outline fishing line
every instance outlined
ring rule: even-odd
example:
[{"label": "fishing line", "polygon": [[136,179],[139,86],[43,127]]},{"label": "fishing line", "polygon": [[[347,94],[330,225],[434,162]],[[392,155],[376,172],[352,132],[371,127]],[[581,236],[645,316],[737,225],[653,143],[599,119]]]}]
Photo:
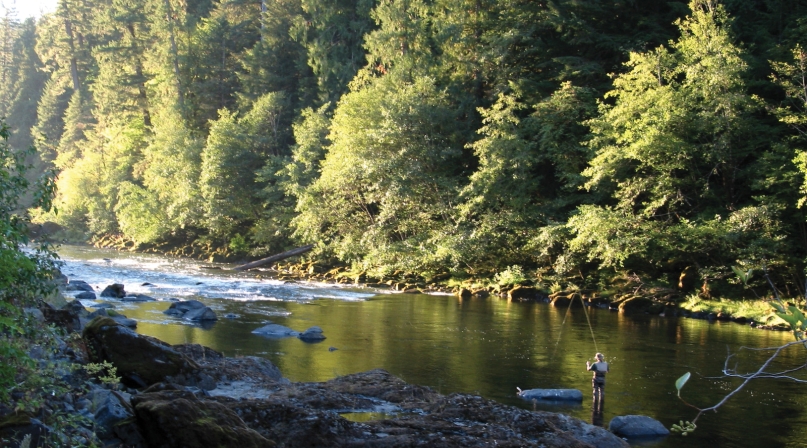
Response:
[{"label": "fishing line", "polygon": [[593,343],[595,347],[595,352],[599,354],[599,352],[591,323],[590,320],[586,305],[583,301],[582,296],[579,296],[582,305],[585,313],[589,328],[592,338]]},{"label": "fishing line", "polygon": [[[594,346],[595,346],[595,352],[599,352],[595,336],[593,331],[593,327],[590,320],[589,315],[586,309],[586,305],[582,298],[581,294],[576,294],[579,298],[583,307]],[[555,356],[562,334],[563,329],[565,325],[566,320],[569,316],[571,307],[574,300],[572,299],[569,303],[563,320],[561,324],[560,331],[553,351],[552,358]]]},{"label": "fishing line", "polygon": [[569,316],[572,303],[571,299],[567,308],[563,321],[562,321],[559,333],[558,338],[555,345],[551,359],[552,358],[554,358],[561,338],[563,329],[564,328],[567,317]]}]

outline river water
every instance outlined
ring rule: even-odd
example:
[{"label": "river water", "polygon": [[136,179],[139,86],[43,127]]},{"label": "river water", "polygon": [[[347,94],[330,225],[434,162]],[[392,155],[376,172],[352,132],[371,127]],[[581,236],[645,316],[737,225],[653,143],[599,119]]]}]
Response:
[{"label": "river water", "polygon": [[[232,265],[203,264],[197,261],[108,251],[84,247],[64,246],[59,251],[67,277],[86,281],[100,289],[111,283],[123,283],[129,293],[143,293],[160,300],[155,302],[129,303],[107,300],[120,312],[138,321],[137,332],[171,343],[200,343],[231,356],[257,355],[271,359],[291,381],[323,381],[343,375],[381,367],[411,383],[429,386],[442,393],[473,393],[511,405],[565,413],[606,427],[613,416],[639,414],[659,419],[667,427],[681,420],[691,420],[697,412],[676,398],[675,380],[687,371],[693,373],[681,396],[698,407],[712,406],[741,382],[737,379],[720,377],[728,354],[739,352],[730,365],[740,372],[752,371],[767,357],[767,353],[740,349],[778,346],[793,340],[789,333],[758,330],[739,324],[642,315],[628,316],[607,310],[589,309],[590,327],[583,308],[560,309],[541,303],[515,303],[497,298],[462,300],[452,296],[393,294],[388,291],[305,283],[287,283],[260,277],[260,273],[231,271]],[[685,438],[675,434],[665,439],[633,444],[656,447],[807,447],[807,385],[785,380],[755,380],[716,412],[700,416],[697,430]],[[603,352],[610,366],[603,414],[595,415],[587,397],[581,405],[529,404],[516,396],[516,388],[577,388],[590,397],[590,375],[584,368],[596,351]],[[210,326],[192,325],[164,315],[171,298],[200,300],[215,310],[220,319]],[[270,339],[250,333],[266,323],[277,323],[301,331],[317,324],[328,339],[318,344],[305,343],[296,338]],[[804,347],[785,350],[770,370],[803,365],[807,356]],[[89,309],[98,302],[84,301]]]}]

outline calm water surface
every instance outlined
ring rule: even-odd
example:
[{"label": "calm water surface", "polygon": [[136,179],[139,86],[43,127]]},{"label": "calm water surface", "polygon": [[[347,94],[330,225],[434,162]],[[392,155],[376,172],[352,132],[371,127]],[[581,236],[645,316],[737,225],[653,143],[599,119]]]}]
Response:
[{"label": "calm water surface", "polygon": [[[224,265],[202,267],[197,261],[129,254],[66,246],[59,251],[65,263],[63,273],[101,288],[113,282],[124,283],[127,291],[147,294],[158,299],[199,299],[214,309],[221,318],[213,326],[190,325],[162,314],[170,305],[165,301],[131,304],[111,301],[120,312],[139,321],[137,331],[171,343],[201,343],[231,356],[254,355],[269,358],[292,381],[323,381],[339,376],[381,367],[411,383],[429,386],[442,393],[472,393],[528,409],[535,406],[516,397],[516,388],[578,388],[589,397],[591,380],[584,363],[599,349],[610,364],[603,418],[593,422],[606,426],[613,416],[633,414],[649,415],[667,425],[693,418],[696,412],[677,399],[674,383],[685,371],[693,374],[682,395],[691,403],[703,407],[714,405],[740,381],[720,377],[728,352],[736,353],[743,346],[758,348],[780,345],[791,340],[788,333],[755,330],[743,325],[642,315],[627,316],[605,310],[589,310],[590,330],[584,308],[560,309],[544,304],[510,302],[496,298],[463,300],[450,296],[395,294],[377,290],[341,288],[332,285],[290,284],[257,277],[258,273],[236,273]],[[717,411],[700,417],[698,430],[686,438],[676,435],[641,446],[666,447],[807,447],[807,386],[778,380],[757,380]],[[301,331],[318,324],[328,339],[311,345],[294,338],[270,339],[250,333],[270,321]],[[562,412],[592,422],[592,405],[586,398],[582,405],[538,405],[538,409]],[[763,358],[762,352],[742,351],[730,364],[742,372],[752,370]],[[783,353],[779,367],[804,364],[807,352],[802,348]]]}]

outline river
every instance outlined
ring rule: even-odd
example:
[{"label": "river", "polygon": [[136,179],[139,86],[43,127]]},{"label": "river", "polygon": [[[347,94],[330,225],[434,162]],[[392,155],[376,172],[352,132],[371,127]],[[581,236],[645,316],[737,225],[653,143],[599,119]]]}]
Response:
[{"label": "river", "polygon": [[[455,392],[471,393],[528,409],[536,405],[517,398],[516,388],[578,388],[590,397],[590,376],[584,365],[599,350],[610,364],[603,415],[594,415],[587,397],[581,405],[537,404],[538,409],[562,412],[606,427],[613,416],[639,414],[656,418],[668,427],[680,420],[691,420],[697,413],[676,398],[675,380],[687,371],[693,373],[681,396],[700,408],[715,404],[741,381],[720,377],[727,355],[743,346],[757,348],[777,346],[793,340],[789,333],[759,330],[729,322],[714,322],[643,315],[627,316],[609,310],[589,309],[590,327],[583,308],[560,309],[541,303],[517,303],[497,298],[465,299],[444,295],[393,294],[388,291],[305,283],[288,283],[259,277],[260,273],[231,271],[229,265],[64,245],[59,251],[63,264],[62,271],[71,278],[85,281],[100,289],[111,283],[124,283],[127,292],[145,294],[161,300],[154,302],[132,303],[109,301],[120,312],[138,321],[137,332],[171,343],[200,343],[231,356],[258,355],[272,360],[291,381],[319,381],[381,367],[411,383],[428,386],[444,394]],[[685,439],[678,435],[637,445],[659,447],[807,447],[807,386],[791,381],[766,379],[754,381],[716,412],[700,416],[697,430]],[[214,309],[220,318],[210,326],[192,325],[164,315],[169,298],[198,299]],[[328,338],[322,343],[307,344],[295,338],[270,339],[250,333],[270,321],[301,331],[317,324]],[[753,370],[764,358],[764,353],[743,350],[730,364],[742,372]],[[792,348],[781,355],[774,368],[802,365],[807,355],[804,348]],[[90,309],[96,302],[83,302]]]}]

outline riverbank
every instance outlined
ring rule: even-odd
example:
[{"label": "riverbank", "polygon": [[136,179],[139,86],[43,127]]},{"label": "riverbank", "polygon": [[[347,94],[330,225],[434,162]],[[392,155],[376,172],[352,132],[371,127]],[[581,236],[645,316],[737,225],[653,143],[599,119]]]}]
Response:
[{"label": "riverbank", "polygon": [[[616,276],[607,292],[563,287],[557,283],[547,286],[528,278],[518,266],[509,267],[503,272],[487,277],[457,277],[447,269],[426,275],[396,270],[381,276],[364,270],[356,270],[344,265],[333,265],[314,260],[301,262],[279,262],[267,267],[252,269],[261,277],[269,277],[284,281],[306,281],[382,289],[414,294],[451,294],[461,298],[485,298],[493,296],[510,300],[548,302],[555,306],[567,306],[579,302],[585,305],[617,310],[621,312],[644,313],[667,317],[683,317],[716,321],[731,321],[761,329],[788,330],[789,325],[773,313],[769,299],[723,299],[701,294],[692,288],[693,278],[686,280],[683,273],[678,288],[647,285],[634,275]],[[227,247],[220,247],[198,241],[187,244],[166,244],[151,246],[138,246],[120,235],[106,235],[90,241],[91,246],[135,253],[139,252],[196,259],[205,262],[233,262],[239,257]],[[67,230],[55,228],[37,232],[59,235]]]},{"label": "riverbank", "polygon": [[[546,302],[559,307],[574,306],[578,304],[629,313],[641,313],[667,317],[679,317],[717,321],[730,321],[760,329],[787,331],[790,327],[772,311],[771,299],[725,299],[706,297],[695,291],[687,293],[681,289],[647,285],[634,276],[617,277],[607,292],[581,289],[563,289],[556,283],[547,288],[538,286],[535,281],[526,278],[519,268],[508,268],[505,272],[489,278],[460,278],[446,270],[426,276],[402,271],[395,271],[379,276],[364,270],[356,270],[344,265],[331,265],[316,261],[292,262],[284,261],[251,270],[260,278],[271,278],[291,282],[313,282],[388,290],[410,294],[445,294],[454,295],[462,299],[495,297],[508,300]],[[233,254],[201,245],[193,245],[186,247],[152,247],[142,252],[199,259],[203,262],[233,260]],[[119,238],[108,237],[94,242],[96,246],[132,252],[136,248]]]},{"label": "riverbank", "polygon": [[519,283],[495,283],[493,279],[454,279],[447,271],[428,278],[408,273],[396,272],[384,277],[374,277],[365,271],[353,271],[346,267],[324,268],[314,262],[304,263],[278,263],[266,268],[255,270],[285,281],[310,281],[340,284],[349,284],[360,287],[385,288],[402,293],[417,294],[451,294],[461,299],[494,297],[512,301],[532,301],[548,303],[557,307],[581,305],[588,307],[607,308],[618,312],[651,314],[663,317],[679,317],[717,321],[730,321],[760,329],[783,331],[791,330],[786,322],[774,314],[770,299],[739,300],[702,298],[696,293],[685,295],[679,290],[661,287],[639,287],[628,282],[606,294],[597,291],[569,290],[548,291],[534,286],[533,282],[525,280]]}]

